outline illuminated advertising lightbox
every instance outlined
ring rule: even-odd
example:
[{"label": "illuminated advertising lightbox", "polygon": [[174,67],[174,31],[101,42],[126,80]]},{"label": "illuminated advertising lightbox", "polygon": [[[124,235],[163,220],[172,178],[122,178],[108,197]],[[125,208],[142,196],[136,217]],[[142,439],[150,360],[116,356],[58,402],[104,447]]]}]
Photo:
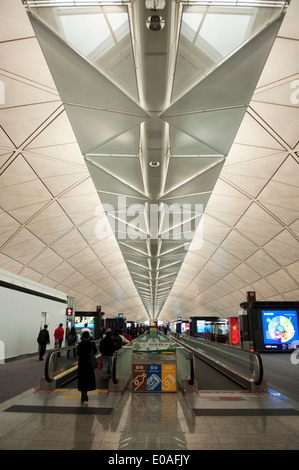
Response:
[{"label": "illuminated advertising lightbox", "polygon": [[181,332],[183,333],[187,333],[185,334],[189,333],[189,329],[190,329],[189,323],[185,322],[182,322],[181,328]]},{"label": "illuminated advertising lightbox", "polygon": [[205,320],[197,320],[196,324],[197,330],[197,334],[202,334],[206,332],[207,331],[212,332],[212,327],[211,325],[207,325]]},{"label": "illuminated advertising lightbox", "polygon": [[298,317],[296,310],[262,310],[263,337],[265,350],[274,350],[295,349],[299,347]]},{"label": "illuminated advertising lightbox", "polygon": [[197,320],[196,324],[197,328],[197,332],[198,334],[206,332],[205,331],[205,321],[203,320],[204,321]]}]

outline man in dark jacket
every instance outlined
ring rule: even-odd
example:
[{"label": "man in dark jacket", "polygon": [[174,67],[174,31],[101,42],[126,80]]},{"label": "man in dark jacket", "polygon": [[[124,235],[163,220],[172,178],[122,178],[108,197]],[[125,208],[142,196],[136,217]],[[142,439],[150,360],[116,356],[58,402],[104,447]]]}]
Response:
[{"label": "man in dark jacket", "polygon": [[48,325],[44,325],[44,328],[41,330],[37,339],[37,341],[39,345],[39,360],[43,360],[43,357],[45,353],[47,344],[50,344],[50,338],[48,330]]},{"label": "man in dark jacket", "polygon": [[112,372],[112,357],[115,351],[121,348],[121,346],[118,342],[114,341],[112,335],[111,331],[106,331],[106,335],[100,343],[100,350],[103,363],[103,369],[104,379],[109,380],[111,376]]}]

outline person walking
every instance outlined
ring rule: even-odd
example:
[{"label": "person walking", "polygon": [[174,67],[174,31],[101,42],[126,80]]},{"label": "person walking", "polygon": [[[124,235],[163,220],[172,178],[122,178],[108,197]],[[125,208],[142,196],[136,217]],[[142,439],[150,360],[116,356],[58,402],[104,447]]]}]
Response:
[{"label": "person walking", "polygon": [[61,348],[62,342],[63,342],[64,334],[63,324],[61,323],[60,322],[59,327],[56,328],[54,333],[55,343],[55,347]]},{"label": "person walking", "polygon": [[78,346],[77,351],[77,355],[79,356],[78,367],[78,390],[81,391],[81,402],[88,401],[88,397],[87,392],[96,389],[96,383],[93,365],[92,364],[92,360],[97,351],[96,348],[95,343],[90,340],[90,335],[88,331],[84,331],[82,334],[82,339]]},{"label": "person walking", "polygon": [[44,327],[40,332],[38,336],[37,341],[39,345],[39,360],[43,360],[43,357],[45,353],[47,344],[50,344],[50,338],[48,330],[48,325],[44,325]]},{"label": "person walking", "polygon": [[103,363],[103,371],[104,379],[108,381],[111,377],[112,371],[112,357],[115,351],[121,348],[121,345],[113,340],[112,332],[111,331],[107,331],[105,336],[100,343],[100,350]]},{"label": "person walking", "polygon": [[[68,334],[67,338],[67,342],[68,346],[72,346],[76,345],[77,341],[77,336],[76,331],[74,326],[72,326],[71,329]],[[73,356],[75,359],[77,351],[76,348],[73,348]],[[68,349],[67,354],[67,358],[69,358],[70,349],[69,351]]]}]

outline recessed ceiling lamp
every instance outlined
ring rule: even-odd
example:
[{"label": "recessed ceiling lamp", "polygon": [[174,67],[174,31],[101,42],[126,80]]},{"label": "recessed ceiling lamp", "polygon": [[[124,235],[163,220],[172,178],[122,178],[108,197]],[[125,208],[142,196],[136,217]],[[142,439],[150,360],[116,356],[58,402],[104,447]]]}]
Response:
[{"label": "recessed ceiling lamp", "polygon": [[146,19],[146,24],[147,28],[152,31],[158,31],[164,28],[165,24],[165,20],[160,16],[156,14],[155,14]]},{"label": "recessed ceiling lamp", "polygon": [[149,161],[149,166],[153,167],[157,167],[160,166],[160,162],[156,161],[151,161],[150,163]]}]

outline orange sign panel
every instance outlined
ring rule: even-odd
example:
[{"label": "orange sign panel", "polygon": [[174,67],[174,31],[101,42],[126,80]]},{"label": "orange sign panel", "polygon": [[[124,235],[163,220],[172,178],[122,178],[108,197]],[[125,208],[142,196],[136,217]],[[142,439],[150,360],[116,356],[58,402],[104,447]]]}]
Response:
[{"label": "orange sign panel", "polygon": [[162,391],[165,391],[172,392],[176,391],[176,364],[162,364]]}]

